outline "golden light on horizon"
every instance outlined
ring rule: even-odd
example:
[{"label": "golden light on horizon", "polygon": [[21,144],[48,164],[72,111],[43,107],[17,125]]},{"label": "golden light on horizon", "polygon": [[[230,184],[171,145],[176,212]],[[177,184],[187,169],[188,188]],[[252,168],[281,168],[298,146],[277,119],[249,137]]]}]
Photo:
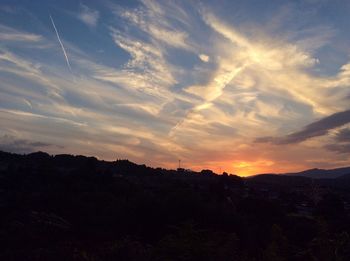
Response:
[{"label": "golden light on horizon", "polygon": [[267,160],[258,160],[256,161],[236,161],[231,164],[231,168],[232,168],[234,174],[241,176],[248,176],[261,173],[267,172],[272,169],[269,168],[275,164],[273,161]]}]

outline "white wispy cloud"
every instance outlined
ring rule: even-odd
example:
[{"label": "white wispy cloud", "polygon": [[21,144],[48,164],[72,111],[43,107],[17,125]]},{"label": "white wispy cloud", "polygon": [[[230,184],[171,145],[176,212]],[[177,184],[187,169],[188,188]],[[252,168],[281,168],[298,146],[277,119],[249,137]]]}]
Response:
[{"label": "white wispy cloud", "polygon": [[80,4],[80,9],[78,15],[79,20],[80,20],[88,26],[91,27],[96,27],[100,16],[99,11],[92,9],[87,6],[83,4]]},{"label": "white wispy cloud", "polygon": [[[170,7],[168,2],[165,6],[153,1],[142,1],[143,6],[136,9],[131,10],[118,8],[114,7],[115,13],[119,16],[124,18],[132,25],[136,26],[140,30],[148,34],[151,40],[164,44],[171,47],[189,50],[194,52],[194,43],[190,39],[188,33],[175,26],[168,21],[173,18],[173,14],[174,10],[171,10],[171,5]],[[185,13],[181,8],[177,8],[180,15]],[[186,15],[184,19],[187,19]]]},{"label": "white wispy cloud", "polygon": [[200,54],[199,57],[203,62],[209,62],[210,58],[208,55],[204,54]]},{"label": "white wispy cloud", "polygon": [[26,32],[18,30],[15,29],[4,25],[0,25],[0,41],[20,42],[39,42],[43,40],[43,37],[40,35]]}]

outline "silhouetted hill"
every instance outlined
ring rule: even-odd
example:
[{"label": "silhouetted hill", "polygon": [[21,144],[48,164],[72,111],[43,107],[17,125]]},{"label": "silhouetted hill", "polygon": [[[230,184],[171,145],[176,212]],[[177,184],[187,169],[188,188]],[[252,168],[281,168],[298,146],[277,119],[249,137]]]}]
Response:
[{"label": "silhouetted hill", "polygon": [[50,159],[50,155],[49,154],[45,152],[39,151],[40,152],[36,152],[28,154],[26,157],[31,160],[38,160],[36,161],[46,160]]},{"label": "silhouetted hill", "polygon": [[314,179],[334,179],[350,173],[350,167],[341,167],[343,168],[329,169],[317,169],[319,168],[309,169],[304,171],[291,173],[282,173],[278,174],[274,173],[267,173],[257,174],[251,177],[268,175],[279,176],[281,175],[286,176],[292,176],[296,177],[297,176],[302,177],[306,177]]},{"label": "silhouetted hill", "polygon": [[217,175],[210,170],[198,172],[183,169],[171,170],[140,165],[123,159],[109,162],[90,157],[65,154],[53,156],[43,152],[22,155],[0,152],[0,241],[0,260],[52,261],[115,260],[150,261],[173,260],[177,261],[204,260],[232,261],[309,260],[350,260],[350,183],[347,175],[334,179],[312,179],[307,177],[282,175],[262,175],[246,178],[225,174]]},{"label": "silhouetted hill", "polygon": [[337,178],[346,174],[349,174],[350,172],[350,167],[342,167],[344,168],[328,169],[329,170],[314,168],[316,169],[311,169],[296,173],[286,173],[285,175],[303,176],[306,177],[317,179],[332,178]]}]

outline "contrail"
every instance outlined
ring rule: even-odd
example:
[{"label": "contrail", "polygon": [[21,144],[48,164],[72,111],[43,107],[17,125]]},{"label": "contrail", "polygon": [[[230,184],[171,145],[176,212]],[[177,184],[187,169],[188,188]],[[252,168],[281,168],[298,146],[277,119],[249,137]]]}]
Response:
[{"label": "contrail", "polygon": [[60,44],[64,55],[66,60],[67,65],[70,71],[72,72],[72,71],[68,57],[68,56],[65,49],[63,44],[60,38],[58,31],[56,27],[53,19],[51,15],[49,15],[51,21],[53,26],[56,33],[56,35]]}]

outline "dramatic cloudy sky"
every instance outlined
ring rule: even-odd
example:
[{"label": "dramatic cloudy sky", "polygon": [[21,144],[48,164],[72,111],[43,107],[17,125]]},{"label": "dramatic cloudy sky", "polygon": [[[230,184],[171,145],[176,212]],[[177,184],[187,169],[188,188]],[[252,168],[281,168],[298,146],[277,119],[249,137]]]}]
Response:
[{"label": "dramatic cloudy sky", "polygon": [[108,160],[127,158],[138,163],[171,168],[177,167],[178,158],[182,160],[183,167],[197,170],[207,168],[245,175],[266,172],[287,172],[316,167],[329,168],[350,165],[350,0],[304,0],[282,1],[278,0],[206,1],[110,1],[40,0],[36,1],[0,0],[0,149],[20,153],[43,150],[53,154],[62,153],[92,155]]}]

